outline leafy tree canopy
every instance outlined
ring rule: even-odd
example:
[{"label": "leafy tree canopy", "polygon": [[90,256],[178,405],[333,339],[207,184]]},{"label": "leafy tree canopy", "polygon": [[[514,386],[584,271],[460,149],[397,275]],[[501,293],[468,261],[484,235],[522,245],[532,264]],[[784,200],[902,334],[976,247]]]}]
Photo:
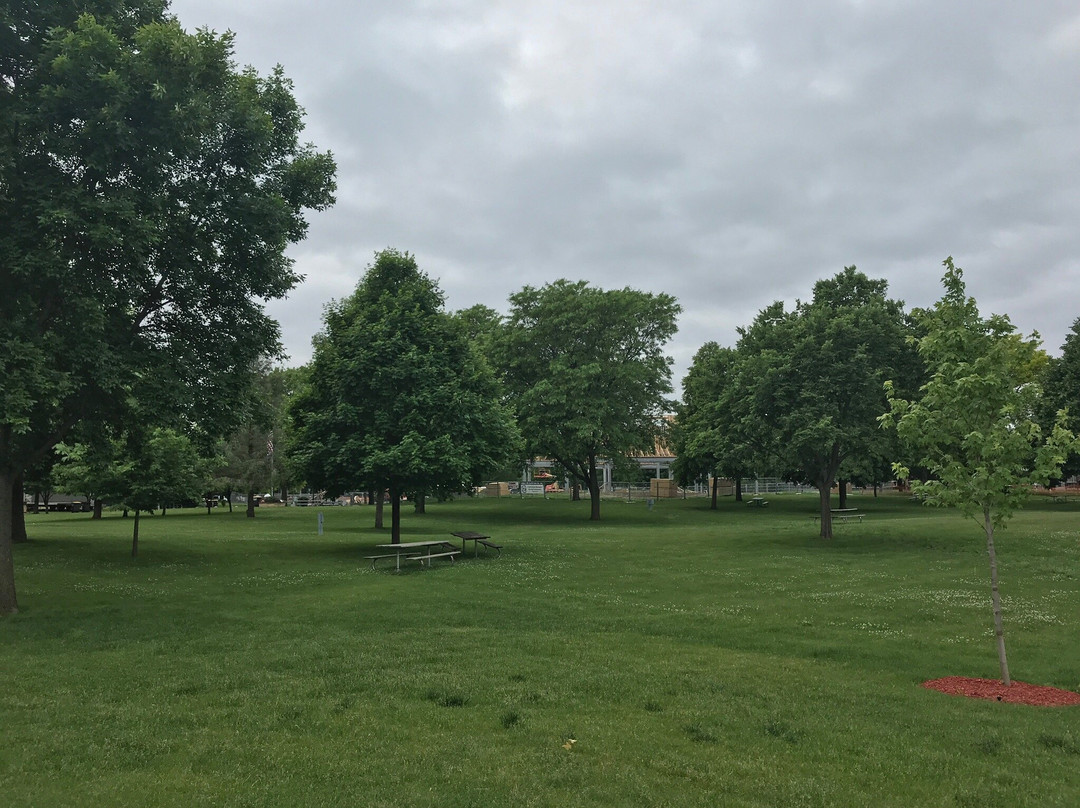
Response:
[{"label": "leafy tree canopy", "polygon": [[686,484],[706,474],[725,475],[738,479],[752,472],[755,461],[755,430],[747,430],[740,418],[736,374],[739,358],[738,351],[709,342],[698,351],[683,384],[683,397],[673,430],[673,446],[676,456],[674,468],[677,477]]},{"label": "leafy tree canopy", "polygon": [[[1080,317],[1073,324],[1061,348],[1061,356],[1049,359],[1042,381],[1043,401],[1040,413],[1040,422],[1045,430],[1051,430],[1059,411],[1066,410],[1065,426],[1075,434],[1080,434]],[[1080,474],[1080,453],[1074,451],[1069,453],[1061,471],[1062,478],[1070,478]]]},{"label": "leafy tree canopy", "polygon": [[291,452],[309,484],[332,495],[358,489],[390,490],[393,507],[393,541],[400,540],[399,495],[406,492],[447,493],[468,489],[518,451],[519,439],[510,414],[499,402],[500,392],[492,372],[473,350],[461,321],[443,311],[443,296],[436,283],[420,271],[412,255],[390,249],[378,253],[352,297],[331,303],[326,309],[324,330],[317,336],[306,388],[298,394],[291,408],[295,430]]},{"label": "leafy tree canopy", "polygon": [[498,367],[502,370],[530,456],[547,456],[588,485],[592,502],[591,519],[599,519],[599,484],[596,460],[629,455],[636,451],[652,452],[666,411],[670,411],[670,361],[662,349],[676,330],[676,320],[680,307],[672,296],[629,289],[605,291],[584,283],[560,280],[538,289],[527,286],[510,297],[511,311],[496,349]]},{"label": "leafy tree canopy", "polygon": [[[961,271],[950,258],[945,261],[944,295],[931,310],[919,313],[926,333],[917,343],[930,375],[917,400],[901,398],[891,383],[887,387],[890,409],[881,419],[886,426],[894,424],[913,460],[930,471],[932,480],[912,483],[912,490],[930,505],[958,507],[965,515],[977,518],[985,532],[990,563],[993,614],[1003,683],[1011,683],[1005,647],[994,538],[995,527],[1002,527],[1029,495],[1033,483],[1045,483],[1059,472],[1067,452],[1077,446],[1074,436],[1065,429],[1063,413],[1048,436],[1044,436],[1036,418],[1041,390],[1037,382],[1047,361],[1036,334],[1027,340],[1017,333],[1008,318],[997,314],[983,320],[974,299],[967,296]],[[898,462],[894,468],[901,479],[909,476],[907,465]]]},{"label": "leafy tree canopy", "polygon": [[833,278],[816,282],[812,302],[799,302],[789,313],[779,301],[761,312],[749,327],[741,329],[731,399],[738,430],[757,453],[759,467],[771,468],[779,475],[813,484],[820,490],[821,537],[832,536],[830,491],[845,460],[869,453],[882,438],[876,420],[886,405],[882,384],[891,378],[906,389],[917,376],[918,361],[910,344],[902,304],[887,297],[887,281],[871,279],[850,266]]},{"label": "leafy tree canopy", "polygon": [[305,234],[304,209],[320,209],[333,202],[333,158],[298,142],[304,117],[280,68],[265,77],[234,66],[232,34],[186,33],[160,2],[86,1],[77,3],[17,3],[0,8],[0,258],[0,538],[0,614],[16,610],[8,509],[12,485],[22,469],[45,457],[76,423],[112,419],[132,397],[155,404],[142,407],[165,423],[198,423],[211,435],[226,431],[251,358],[277,348],[277,326],[263,313],[262,302],[283,295],[299,280],[284,249]]}]

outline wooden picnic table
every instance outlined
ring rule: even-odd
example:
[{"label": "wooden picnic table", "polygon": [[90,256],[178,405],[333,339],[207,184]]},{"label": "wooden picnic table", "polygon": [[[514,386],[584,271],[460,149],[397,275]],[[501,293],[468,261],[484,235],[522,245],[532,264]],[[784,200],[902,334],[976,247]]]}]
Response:
[{"label": "wooden picnic table", "polygon": [[[402,559],[419,562],[422,567],[426,562],[429,566],[433,558],[447,557],[453,562],[454,558],[461,553],[451,543],[445,540],[430,540],[428,541],[402,542],[395,544],[386,544],[376,545],[376,549],[388,551],[382,554],[364,557],[371,561],[374,570],[376,561],[382,558],[395,558],[395,564],[396,570],[400,571]],[[437,549],[442,552],[432,552]]]},{"label": "wooden picnic table", "polygon": [[466,541],[471,540],[474,542],[474,558],[478,553],[478,546],[482,544],[487,547],[497,550],[501,557],[501,546],[490,541],[491,536],[471,531],[457,531],[450,534],[462,540],[462,548],[461,552],[464,553],[466,545]]}]

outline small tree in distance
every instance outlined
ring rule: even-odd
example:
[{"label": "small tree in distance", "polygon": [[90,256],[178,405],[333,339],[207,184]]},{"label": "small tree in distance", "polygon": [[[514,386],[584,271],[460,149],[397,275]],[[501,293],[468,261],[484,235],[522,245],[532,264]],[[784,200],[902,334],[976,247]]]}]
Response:
[{"label": "small tree in distance", "polygon": [[[929,505],[955,507],[980,522],[985,533],[990,566],[993,617],[1001,677],[1004,685],[1011,685],[1005,645],[995,546],[995,528],[1002,528],[1030,494],[1031,487],[1058,474],[1067,452],[1076,445],[1075,437],[1063,427],[1063,412],[1046,440],[1035,417],[1041,392],[1037,380],[1047,360],[1036,335],[1024,340],[1006,316],[995,315],[982,320],[974,298],[967,297],[961,272],[949,257],[945,262],[944,295],[932,310],[921,312],[926,334],[917,343],[930,375],[917,402],[895,397],[891,382],[885,384],[891,410],[880,418],[884,426],[895,425],[914,462],[928,469],[933,478],[926,482],[912,481],[912,491]],[[899,479],[910,477],[909,467],[898,462],[893,467]]]}]

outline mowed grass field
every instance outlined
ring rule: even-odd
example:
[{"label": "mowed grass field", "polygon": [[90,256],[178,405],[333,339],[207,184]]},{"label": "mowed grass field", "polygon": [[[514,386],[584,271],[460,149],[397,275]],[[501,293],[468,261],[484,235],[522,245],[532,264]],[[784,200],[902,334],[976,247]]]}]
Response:
[{"label": "mowed grass field", "polygon": [[[851,497],[866,520],[838,526],[831,542],[816,537],[814,495],[771,495],[766,510],[726,501],[713,513],[704,501],[604,502],[602,522],[587,522],[588,504],[556,500],[482,499],[430,505],[425,516],[404,508],[404,541],[443,537],[453,530],[486,531],[505,546],[503,553],[422,569],[372,571],[363,557],[390,535],[371,528],[373,508],[326,508],[324,536],[316,536],[316,510],[262,508],[253,521],[236,512],[178,511],[142,521],[139,560],[129,558],[131,521],[112,514],[95,523],[85,515],[30,515],[31,543],[15,548],[21,613],[0,623],[0,803],[4,806],[972,806],[1080,806],[1080,708],[1037,708],[946,696],[919,686],[942,675],[997,677],[984,540],[976,523],[899,498]],[[1080,503],[1036,502],[998,538],[1010,665],[1015,679],[1080,691]]]}]

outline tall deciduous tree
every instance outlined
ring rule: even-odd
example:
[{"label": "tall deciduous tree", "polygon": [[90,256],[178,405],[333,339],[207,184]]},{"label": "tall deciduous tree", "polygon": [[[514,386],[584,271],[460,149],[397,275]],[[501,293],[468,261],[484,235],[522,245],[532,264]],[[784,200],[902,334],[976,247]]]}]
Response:
[{"label": "tall deciduous tree", "polygon": [[[1060,419],[1049,436],[1044,436],[1035,416],[1041,391],[1037,382],[1047,359],[1036,338],[1022,339],[1006,316],[995,315],[983,320],[974,299],[967,296],[961,273],[950,258],[945,261],[944,296],[922,317],[926,331],[917,344],[930,374],[917,402],[898,397],[891,385],[887,385],[890,409],[881,419],[886,426],[894,423],[913,460],[928,469],[934,478],[926,482],[912,482],[912,489],[930,505],[956,507],[979,522],[985,535],[989,560],[994,628],[1002,681],[1008,686],[1011,682],[1007,661],[994,536],[1026,499],[1034,483],[1044,483],[1059,472],[1066,453],[1077,444]],[[909,475],[908,467],[898,462],[894,468],[902,479]]]},{"label": "tall deciduous tree", "polygon": [[918,368],[913,349],[907,344],[902,304],[887,297],[887,281],[870,279],[851,266],[833,278],[815,283],[813,301],[799,304],[788,313],[780,302],[764,310],[750,327],[742,329],[738,349],[740,357],[736,372],[736,393],[741,423],[758,435],[763,465],[771,466],[779,475],[813,484],[819,491],[821,537],[832,538],[830,492],[846,459],[865,454],[881,440],[876,419],[886,407],[882,384],[889,378],[904,386]]},{"label": "tall deciduous tree", "polygon": [[333,158],[298,143],[303,116],[280,69],[265,77],[232,64],[232,34],[186,33],[160,2],[87,0],[77,3],[16,3],[0,8],[0,320],[0,534],[0,614],[17,611],[11,539],[11,495],[22,470],[44,459],[74,425],[108,417],[118,402],[133,397],[154,399],[167,419],[201,423],[209,433],[222,434],[231,426],[231,401],[241,389],[248,362],[277,346],[277,326],[263,312],[262,302],[283,295],[299,280],[284,249],[305,235],[304,208],[320,209],[333,201]]},{"label": "tall deciduous tree", "polygon": [[499,403],[500,393],[493,374],[472,348],[460,320],[443,311],[443,296],[435,282],[419,270],[412,255],[387,249],[379,253],[351,297],[330,304],[326,309],[324,330],[317,336],[307,384],[291,405],[295,431],[291,452],[309,484],[335,496],[350,490],[389,490],[392,509],[392,542],[400,542],[400,495],[420,491],[433,494],[456,492],[476,485],[508,456],[517,455],[519,439],[510,413]]},{"label": "tall deciduous tree", "polygon": [[528,286],[510,297],[511,312],[499,339],[497,365],[503,370],[529,455],[550,457],[588,486],[591,498],[591,520],[600,519],[599,460],[652,450],[669,406],[671,360],[662,351],[675,330],[680,307],[672,296],[629,289],[605,291],[584,283],[560,280],[538,289]]}]

